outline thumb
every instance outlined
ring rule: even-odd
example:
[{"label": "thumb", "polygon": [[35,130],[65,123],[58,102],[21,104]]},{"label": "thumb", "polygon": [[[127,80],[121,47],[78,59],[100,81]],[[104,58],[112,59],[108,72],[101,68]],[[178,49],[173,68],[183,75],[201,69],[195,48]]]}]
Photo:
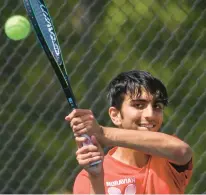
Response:
[{"label": "thumb", "polygon": [[84,137],[75,137],[75,140],[78,148],[80,148],[84,145],[83,144],[86,140],[86,138]]},{"label": "thumb", "polygon": [[91,138],[92,143],[96,146],[97,146],[100,151],[102,152],[103,150],[101,146],[94,135],[92,135]]},{"label": "thumb", "polygon": [[94,145],[98,146],[99,144],[95,136],[93,135],[90,137],[92,142]]}]

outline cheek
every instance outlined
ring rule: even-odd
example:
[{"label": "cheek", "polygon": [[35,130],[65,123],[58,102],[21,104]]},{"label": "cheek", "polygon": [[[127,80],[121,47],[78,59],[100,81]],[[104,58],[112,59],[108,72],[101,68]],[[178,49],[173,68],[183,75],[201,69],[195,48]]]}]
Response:
[{"label": "cheek", "polygon": [[155,114],[155,119],[158,123],[160,128],[161,124],[162,126],[163,120],[163,113],[161,112],[159,112]]},{"label": "cheek", "polygon": [[142,115],[142,111],[140,110],[138,110],[132,107],[128,108],[127,111],[126,116],[131,120],[136,120],[140,119]]},{"label": "cheek", "polygon": [[123,113],[123,117],[122,124],[126,126],[128,126],[129,124],[130,128],[132,128],[131,126],[135,125],[136,128],[136,123],[139,121],[141,121],[142,114],[141,111],[137,111],[137,110],[133,108],[130,108],[126,110],[128,111]]}]

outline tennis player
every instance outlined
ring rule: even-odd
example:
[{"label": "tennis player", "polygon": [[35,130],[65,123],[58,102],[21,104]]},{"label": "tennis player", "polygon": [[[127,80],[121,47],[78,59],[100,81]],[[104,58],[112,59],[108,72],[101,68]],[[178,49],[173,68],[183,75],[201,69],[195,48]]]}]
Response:
[{"label": "tennis player", "polygon": [[[183,194],[192,174],[192,150],[189,145],[178,138],[161,132],[159,132],[163,122],[163,114],[164,108],[168,103],[168,97],[166,88],[162,82],[147,72],[134,70],[132,71],[124,72],[120,74],[111,81],[108,87],[108,97],[110,105],[108,112],[113,123],[117,128],[100,126],[96,120],[91,110],[81,109],[77,109],[73,111],[65,118],[70,124],[74,132],[79,148],[76,153],[78,162],[85,168],[77,175],[74,185],[73,194],[88,194],[92,193],[107,194]],[[85,146],[81,147],[81,144],[87,139],[79,136],[85,133],[91,136],[91,134],[94,145]],[[96,172],[90,168],[88,168],[90,163],[102,159],[103,165],[100,163]],[[101,146],[113,147],[103,159],[103,155]]]}]

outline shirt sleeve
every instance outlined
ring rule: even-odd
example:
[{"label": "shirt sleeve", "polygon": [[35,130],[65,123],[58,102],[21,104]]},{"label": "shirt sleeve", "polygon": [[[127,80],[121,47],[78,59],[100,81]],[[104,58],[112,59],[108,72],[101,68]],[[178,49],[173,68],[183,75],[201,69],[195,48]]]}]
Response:
[{"label": "shirt sleeve", "polygon": [[[171,170],[174,176],[174,178],[179,185],[182,186],[186,187],[188,184],[192,176],[193,162],[193,158],[185,165],[181,166],[175,165],[169,162],[168,162],[170,170]],[[181,139],[176,136],[177,135],[171,135],[178,139]]]},{"label": "shirt sleeve", "polygon": [[173,163],[170,162],[171,165],[179,172],[183,172],[188,169],[189,169],[189,168],[191,165],[190,161],[193,159],[191,159],[187,164],[183,165],[177,165]]},{"label": "shirt sleeve", "polygon": [[89,176],[84,173],[84,172],[80,172],[77,176],[74,183],[73,190],[73,194],[90,194],[90,182],[88,177]]},{"label": "shirt sleeve", "polygon": [[191,158],[190,162],[189,162],[187,167],[183,170],[179,172],[170,162],[168,162],[169,168],[171,171],[174,177],[175,183],[179,184],[180,187],[186,187],[188,184],[191,178],[192,174],[193,165],[193,161]]}]

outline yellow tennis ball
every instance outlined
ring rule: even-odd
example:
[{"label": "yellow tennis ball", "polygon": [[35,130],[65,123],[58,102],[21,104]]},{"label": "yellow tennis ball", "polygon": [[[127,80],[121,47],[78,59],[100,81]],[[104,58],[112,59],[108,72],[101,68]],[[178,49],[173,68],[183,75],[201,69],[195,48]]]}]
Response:
[{"label": "yellow tennis ball", "polygon": [[16,41],[19,40],[26,38],[29,34],[31,30],[30,22],[25,17],[18,15],[16,15],[11,17],[6,21],[5,26],[5,32],[7,36],[11,39]]}]

